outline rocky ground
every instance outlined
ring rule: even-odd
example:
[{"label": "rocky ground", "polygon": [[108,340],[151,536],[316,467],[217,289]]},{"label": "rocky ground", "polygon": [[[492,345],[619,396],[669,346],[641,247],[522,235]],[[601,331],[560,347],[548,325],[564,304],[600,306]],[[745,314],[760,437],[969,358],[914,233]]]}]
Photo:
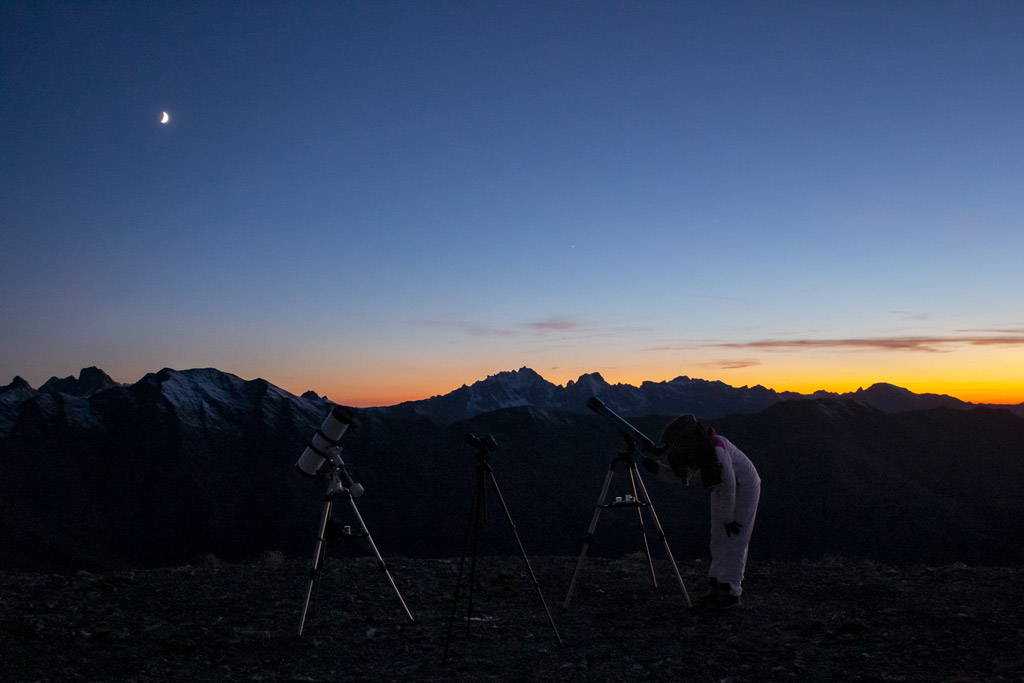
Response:
[{"label": "rocky ground", "polygon": [[[212,558],[198,566],[95,574],[0,574],[0,681],[41,681],[611,681],[914,681],[957,682],[1024,681],[1024,568],[934,567],[891,567],[857,559],[793,563],[751,561],[742,608],[725,612],[690,610],[666,562],[655,562],[661,588],[652,590],[645,558],[635,556],[614,560],[588,558],[568,610],[561,610],[576,558],[530,558],[564,644],[560,647],[521,557],[478,558],[472,619],[467,622],[468,562],[454,623],[451,619],[458,561],[391,559],[393,576],[416,621],[410,622],[373,558],[331,559],[324,567],[316,613],[309,615],[302,638],[297,633],[310,563],[269,554],[261,562],[227,566]],[[692,597],[697,597],[705,569],[701,562],[684,562],[680,568]]]}]

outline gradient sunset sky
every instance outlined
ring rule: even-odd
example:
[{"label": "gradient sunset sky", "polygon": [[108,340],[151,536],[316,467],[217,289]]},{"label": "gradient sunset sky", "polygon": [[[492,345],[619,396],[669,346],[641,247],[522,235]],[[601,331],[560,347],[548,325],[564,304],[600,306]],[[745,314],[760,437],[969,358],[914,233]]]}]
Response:
[{"label": "gradient sunset sky", "polygon": [[847,391],[881,382],[983,402],[1020,403],[1024,394],[1024,2],[340,2],[2,3],[0,25],[0,386],[19,374],[33,385],[95,365],[126,383],[163,368],[214,367],[298,393],[311,389],[350,406],[383,405],[445,393],[498,372],[528,366],[558,385],[595,371],[611,382],[667,381],[680,375],[792,391]]}]

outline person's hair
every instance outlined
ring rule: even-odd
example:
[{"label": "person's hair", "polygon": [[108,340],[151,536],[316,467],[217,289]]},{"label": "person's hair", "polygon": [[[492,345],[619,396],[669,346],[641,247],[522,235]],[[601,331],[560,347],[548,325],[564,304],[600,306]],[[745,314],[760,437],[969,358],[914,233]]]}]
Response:
[{"label": "person's hair", "polygon": [[684,481],[688,481],[689,471],[699,470],[703,487],[712,488],[722,482],[721,466],[715,454],[715,431],[708,425],[696,419],[695,415],[687,414],[678,417],[668,424],[662,433],[661,444],[665,447],[669,465],[675,474]]}]

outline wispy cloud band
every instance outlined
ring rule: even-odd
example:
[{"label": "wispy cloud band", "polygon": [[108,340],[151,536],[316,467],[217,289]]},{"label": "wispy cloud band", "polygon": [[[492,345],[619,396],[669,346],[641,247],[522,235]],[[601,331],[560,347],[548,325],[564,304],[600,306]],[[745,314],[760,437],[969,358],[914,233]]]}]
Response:
[{"label": "wispy cloud band", "polygon": [[471,336],[510,338],[541,336],[556,334],[584,333],[592,331],[593,325],[568,318],[556,317],[551,319],[504,325],[494,325],[483,322],[464,320],[423,319],[412,321],[416,326],[455,330]]},{"label": "wispy cloud band", "polygon": [[417,326],[456,331],[469,336],[519,339],[526,344],[536,340],[567,339],[591,339],[636,334],[649,333],[650,329],[637,325],[609,325],[589,320],[579,319],[569,316],[560,316],[546,319],[512,323],[504,325],[492,324],[485,322],[460,319],[418,319],[410,322]]},{"label": "wispy cloud band", "polygon": [[745,342],[722,342],[707,345],[717,348],[774,351],[796,351],[810,349],[830,349],[896,351],[949,352],[956,346],[1007,346],[1024,345],[1024,330],[995,334],[969,334],[942,336],[912,336],[812,339],[776,339]]}]

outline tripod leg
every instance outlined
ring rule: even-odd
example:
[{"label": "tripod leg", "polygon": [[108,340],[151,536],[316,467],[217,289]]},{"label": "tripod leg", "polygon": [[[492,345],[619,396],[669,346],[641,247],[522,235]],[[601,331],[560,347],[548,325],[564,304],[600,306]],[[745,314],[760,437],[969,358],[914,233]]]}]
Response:
[{"label": "tripod leg", "polygon": [[550,625],[560,646],[564,646],[542,592],[540,586],[520,538],[507,506],[498,486],[493,470],[488,466],[487,470],[491,483],[501,505],[527,569],[540,600]]},{"label": "tripod leg", "polygon": [[478,553],[480,520],[482,515],[486,519],[486,493],[484,483],[482,464],[478,469],[474,512],[472,530],[472,554],[471,558],[466,628],[466,635],[469,637],[474,596],[476,561]]},{"label": "tripod leg", "polygon": [[344,488],[344,494],[360,526],[364,533],[378,562],[378,566],[382,570],[399,601],[404,612],[410,621],[415,621],[395,583],[391,574],[385,563],[370,534],[349,490]]},{"label": "tripod leg", "polygon": [[607,494],[614,472],[615,465],[617,461],[613,461],[606,476],[602,489],[595,506],[595,510],[573,575],[568,590],[565,600],[562,606],[563,611],[568,608],[575,586],[576,582],[594,534],[600,514],[602,505]]},{"label": "tripod leg", "polygon": [[648,493],[642,479],[638,475],[637,479],[643,492],[644,497],[648,504],[648,507],[658,535],[662,542],[667,555],[685,598],[687,603],[688,607],[692,608],[692,604],[675,560],[662,527]]},{"label": "tripod leg", "polygon": [[310,576],[297,635],[302,636],[304,625],[315,583],[318,585],[325,546],[326,525],[330,515],[332,502],[329,497],[325,502],[318,530]]},{"label": "tripod leg", "polygon": [[[653,562],[643,519],[642,507],[638,506],[636,509],[640,533],[642,538],[644,549],[648,563],[653,588],[657,589],[658,585]],[[634,500],[639,501],[638,492],[636,483],[639,478],[639,474],[635,463],[631,463],[628,469],[630,477]],[[650,501],[646,499],[646,491],[644,501],[649,505]]]},{"label": "tripod leg", "polygon": [[[459,565],[455,587],[452,600],[452,608],[442,664],[446,663],[454,627],[454,623],[460,592],[467,551],[471,536],[474,541],[473,566],[475,571],[475,559],[478,527],[481,502],[481,480],[478,474],[476,488],[473,496],[469,521],[464,541],[462,554]],[[472,608],[467,615],[467,631],[468,631]]]}]

